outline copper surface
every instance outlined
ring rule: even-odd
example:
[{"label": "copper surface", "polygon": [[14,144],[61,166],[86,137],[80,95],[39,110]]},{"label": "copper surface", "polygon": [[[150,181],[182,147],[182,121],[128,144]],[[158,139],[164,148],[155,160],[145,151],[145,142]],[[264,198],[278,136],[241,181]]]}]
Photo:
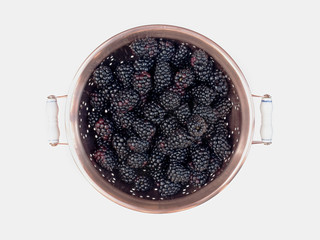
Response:
[{"label": "copper surface", "polygon": [[[102,194],[113,201],[127,208],[143,212],[156,213],[166,213],[184,210],[194,207],[205,202],[223,190],[234,177],[242,166],[246,158],[252,142],[254,123],[254,112],[251,92],[244,76],[239,68],[232,58],[219,46],[214,42],[206,37],[193,31],[179,27],[164,25],[148,25],[127,30],[107,40],[96,49],[90,55],[83,63],[75,76],[68,95],[66,111],[66,132],[69,145],[71,151],[74,159],[79,169],[92,186]],[[171,200],[153,201],[132,196],[116,188],[102,178],[98,171],[94,167],[90,161],[80,138],[80,133],[78,125],[80,97],[89,77],[98,64],[115,50],[133,41],[134,39],[143,37],[169,38],[187,42],[201,48],[214,58],[224,69],[231,79],[237,92],[238,100],[241,106],[240,117],[235,120],[234,124],[239,124],[241,132],[237,146],[228,165],[222,173],[213,181],[196,192],[189,195]]]}]

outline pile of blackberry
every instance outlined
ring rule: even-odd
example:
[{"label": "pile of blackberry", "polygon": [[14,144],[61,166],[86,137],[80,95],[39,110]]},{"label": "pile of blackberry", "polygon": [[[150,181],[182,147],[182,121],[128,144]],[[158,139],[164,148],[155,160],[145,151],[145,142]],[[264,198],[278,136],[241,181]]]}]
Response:
[{"label": "pile of blackberry", "polygon": [[229,159],[232,149],[232,140],[229,135],[228,118],[232,108],[232,103],[228,97],[229,85],[227,76],[213,59],[204,51],[188,44],[166,39],[145,38],[139,39],[124,47],[123,51],[127,53],[126,57],[113,57],[103,61],[93,72],[89,80],[94,84],[90,93],[90,107],[87,118],[88,126],[94,134],[95,142],[95,149],[92,154],[93,161],[104,171],[112,172],[131,193],[137,193],[154,196],[158,199],[168,199],[173,198],[190,188],[199,188],[204,185],[221,170],[223,163]]}]

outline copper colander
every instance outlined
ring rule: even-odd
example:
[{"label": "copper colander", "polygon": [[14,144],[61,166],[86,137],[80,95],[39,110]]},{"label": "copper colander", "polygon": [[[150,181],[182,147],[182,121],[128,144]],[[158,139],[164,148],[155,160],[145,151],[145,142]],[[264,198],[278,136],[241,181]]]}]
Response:
[{"label": "copper colander", "polygon": [[[90,55],[81,66],[76,75],[67,98],[66,117],[66,131],[69,146],[75,161],[78,167],[87,180],[102,194],[113,201],[125,207],[138,211],[154,213],[164,213],[180,211],[196,206],[206,201],[216,195],[230,182],[240,169],[245,160],[252,142],[254,123],[254,113],[252,96],[248,85],[242,72],[230,56],[219,46],[211,40],[193,31],[179,27],[163,25],[150,25],[133,28],[114,36],[102,44],[95,50]],[[211,177],[209,182],[202,188],[196,188],[188,187],[182,191],[180,195],[173,199],[158,199],[151,194],[147,195],[143,195],[131,191],[123,184],[119,180],[116,174],[104,171],[92,162],[91,155],[94,148],[93,139],[94,135],[88,127],[87,119],[87,115],[89,108],[89,97],[88,93],[91,86],[89,79],[92,72],[104,59],[123,46],[128,44],[138,38],[143,38],[148,37],[172,39],[182,42],[188,43],[191,47],[195,46],[202,49],[212,56],[215,60],[227,74],[229,76],[230,86],[229,96],[233,104],[232,112],[228,120],[229,124],[230,134],[233,144],[231,157],[225,161],[221,171]]]}]

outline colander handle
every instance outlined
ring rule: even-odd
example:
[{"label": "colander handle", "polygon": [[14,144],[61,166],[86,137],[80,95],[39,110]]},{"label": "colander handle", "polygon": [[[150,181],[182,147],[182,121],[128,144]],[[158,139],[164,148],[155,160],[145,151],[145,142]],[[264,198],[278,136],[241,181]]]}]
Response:
[{"label": "colander handle", "polygon": [[272,114],[273,108],[272,99],[270,95],[266,94],[263,96],[252,95],[255,97],[261,97],[260,109],[261,115],[261,127],[260,129],[261,141],[253,141],[253,144],[257,144],[261,143],[266,145],[270,145],[272,142],[273,129],[272,124]]},{"label": "colander handle", "polygon": [[67,145],[67,143],[59,143],[60,133],[58,121],[59,106],[58,108],[57,98],[67,97],[65,96],[67,95],[61,96],[57,96],[51,95],[47,97],[46,106],[46,110],[48,122],[48,141],[51,146],[63,145]]}]

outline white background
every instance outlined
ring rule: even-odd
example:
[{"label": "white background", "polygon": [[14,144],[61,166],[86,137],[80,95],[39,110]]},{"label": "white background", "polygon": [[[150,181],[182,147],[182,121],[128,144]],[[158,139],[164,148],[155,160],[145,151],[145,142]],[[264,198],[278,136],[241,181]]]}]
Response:
[{"label": "white background", "polygon": [[[85,4],[78,1],[0,1],[0,29],[1,113],[0,222],[0,239],[173,239],[286,239],[319,239],[320,196],[319,191],[320,176],[319,171],[319,77],[320,35],[319,30],[320,16],[317,1],[230,1],[89,1]],[[73,77],[83,60],[101,43],[115,34],[132,27],[155,23],[171,24],[192,29],[212,39],[224,48],[236,61],[246,76],[253,93],[259,94],[270,93],[274,101],[274,142],[271,146],[253,145],[246,162],[237,176],[223,192],[199,207],[180,213],[157,215],[140,213],[123,208],[103,197],[86,182],[74,163],[67,147],[63,146],[54,148],[48,147],[46,135],[45,99],[50,94],[62,95],[67,93]],[[257,111],[256,128],[259,129],[259,112]]]}]

